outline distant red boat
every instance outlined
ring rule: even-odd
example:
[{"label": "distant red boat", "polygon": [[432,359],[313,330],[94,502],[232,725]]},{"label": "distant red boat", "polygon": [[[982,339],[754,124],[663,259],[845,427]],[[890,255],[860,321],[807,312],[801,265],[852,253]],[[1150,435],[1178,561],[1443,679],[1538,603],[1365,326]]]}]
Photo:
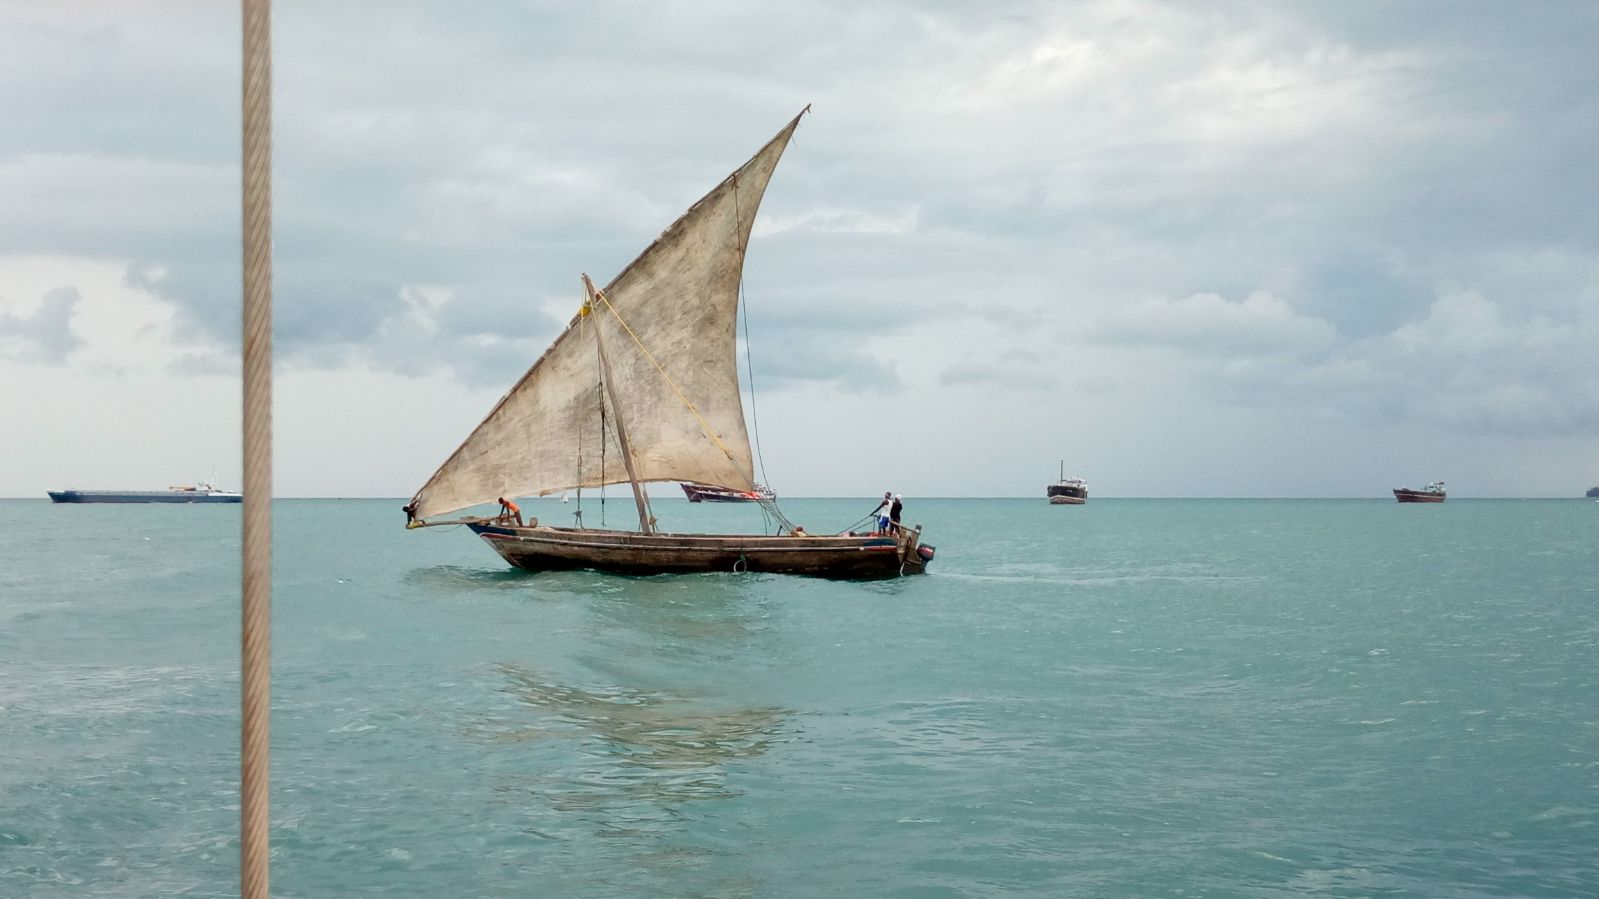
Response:
[{"label": "distant red boat", "polygon": [[1393,492],[1396,499],[1399,503],[1443,503],[1446,498],[1445,482],[1440,481],[1428,484],[1425,488],[1418,490],[1407,487],[1395,488]]},{"label": "distant red boat", "polygon": [[776,498],[775,493],[762,485],[756,484],[753,491],[740,491],[718,486],[694,482],[682,482],[681,486],[690,502],[743,502],[770,501]]}]

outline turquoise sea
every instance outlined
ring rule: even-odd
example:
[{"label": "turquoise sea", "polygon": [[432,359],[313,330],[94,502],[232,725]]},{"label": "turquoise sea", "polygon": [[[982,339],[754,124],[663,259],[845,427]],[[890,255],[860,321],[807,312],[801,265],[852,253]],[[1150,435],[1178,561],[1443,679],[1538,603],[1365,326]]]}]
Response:
[{"label": "turquoise sea", "polygon": [[[1585,897],[1599,896],[1599,503],[1453,499],[1441,506],[1401,506],[1389,500],[1095,500],[1080,509],[1031,500],[910,500],[905,513],[940,550],[929,576],[866,584],[735,574],[645,578],[515,572],[465,530],[403,531],[399,500],[286,500],[276,503],[273,743],[273,890],[280,897],[632,896]],[[0,501],[0,897],[237,895],[238,506],[72,506]],[[656,512],[674,530],[736,530],[760,522],[756,509],[659,500]],[[874,506],[864,499],[784,501],[789,516],[813,531],[842,528]],[[574,507],[540,499],[525,509],[559,524]],[[612,495],[606,516],[625,527],[631,504]]]}]

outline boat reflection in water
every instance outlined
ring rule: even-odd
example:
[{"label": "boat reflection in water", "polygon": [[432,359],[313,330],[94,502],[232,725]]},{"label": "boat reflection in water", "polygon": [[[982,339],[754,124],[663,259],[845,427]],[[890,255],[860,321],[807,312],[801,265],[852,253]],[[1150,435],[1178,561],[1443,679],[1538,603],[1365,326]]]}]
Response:
[{"label": "boat reflection in water", "polygon": [[598,813],[587,825],[643,833],[670,824],[677,814],[672,808],[685,802],[732,798],[740,794],[727,785],[729,764],[763,755],[775,741],[789,712],[779,708],[715,709],[667,692],[620,687],[585,687],[561,683],[531,668],[503,662],[495,668],[507,681],[503,690],[529,711],[530,720],[489,719],[473,730],[473,736],[492,743],[560,742],[559,749],[547,757],[555,770],[531,771],[498,788],[502,792],[526,792],[537,800],[527,813],[539,822],[537,831],[547,835],[573,826],[570,813]]}]

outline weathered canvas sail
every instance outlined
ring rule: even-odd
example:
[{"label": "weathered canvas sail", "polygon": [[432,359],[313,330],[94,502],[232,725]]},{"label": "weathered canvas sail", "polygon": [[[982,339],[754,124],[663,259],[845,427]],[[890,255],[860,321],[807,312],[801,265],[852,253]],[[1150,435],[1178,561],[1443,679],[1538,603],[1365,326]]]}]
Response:
[{"label": "weathered canvas sail", "polygon": [[[629,481],[612,421],[618,414],[625,423],[639,481],[694,481],[751,490],[755,480],[736,373],[736,320],[744,251],[766,184],[800,120],[796,117],[751,159],[699,201],[617,276],[562,334],[416,494],[409,509],[419,520],[508,496],[537,495]],[[613,372],[614,409],[601,386],[596,329],[600,331]]]}]

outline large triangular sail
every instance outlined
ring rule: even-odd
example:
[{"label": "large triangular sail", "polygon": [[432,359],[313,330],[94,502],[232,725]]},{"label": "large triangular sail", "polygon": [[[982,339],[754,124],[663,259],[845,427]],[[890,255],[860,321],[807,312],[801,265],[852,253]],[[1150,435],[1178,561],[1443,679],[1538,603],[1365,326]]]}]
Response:
[{"label": "large triangular sail", "polygon": [[[696,203],[585,306],[549,348],[414,496],[407,510],[418,520],[511,496],[539,495],[629,481],[613,426],[603,424],[608,415],[625,419],[639,481],[694,481],[751,490],[755,479],[736,370],[736,318],[745,247],[767,184],[801,117],[797,116],[747,162]],[[602,388],[595,329],[601,330],[614,382]]]}]

